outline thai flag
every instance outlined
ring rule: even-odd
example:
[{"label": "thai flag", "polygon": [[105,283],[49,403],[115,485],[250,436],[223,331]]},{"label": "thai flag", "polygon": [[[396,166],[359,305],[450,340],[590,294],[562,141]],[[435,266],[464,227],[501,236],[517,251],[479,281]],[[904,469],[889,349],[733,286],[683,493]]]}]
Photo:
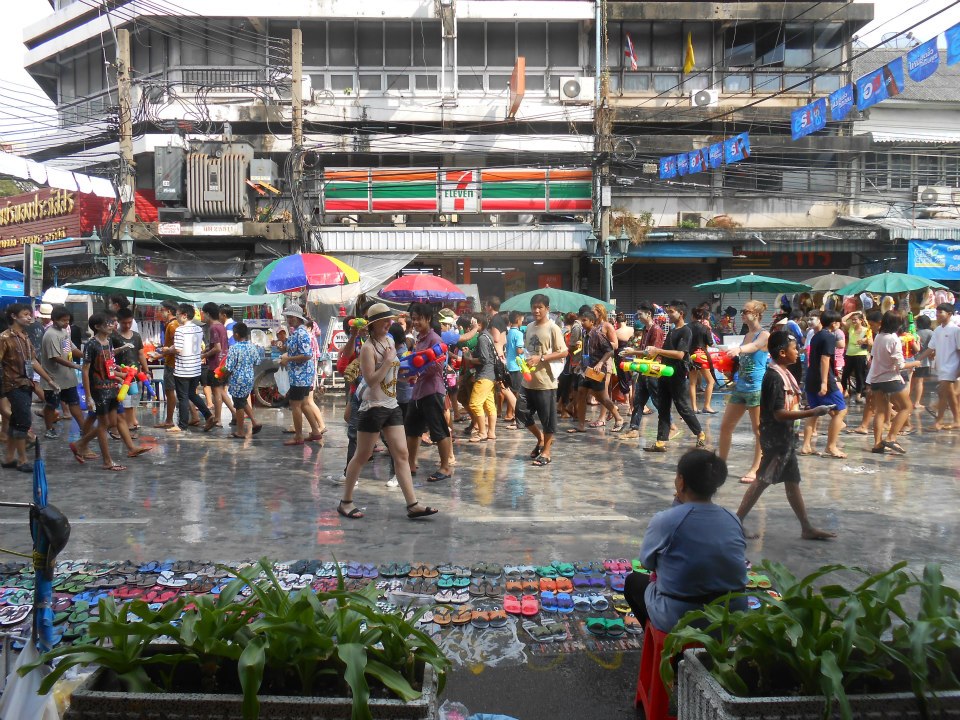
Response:
[{"label": "thai flag", "polygon": [[638,68],[638,62],[633,43],[628,33],[625,34],[627,47],[624,53],[625,57],[629,59],[630,63],[630,69],[635,72]]}]

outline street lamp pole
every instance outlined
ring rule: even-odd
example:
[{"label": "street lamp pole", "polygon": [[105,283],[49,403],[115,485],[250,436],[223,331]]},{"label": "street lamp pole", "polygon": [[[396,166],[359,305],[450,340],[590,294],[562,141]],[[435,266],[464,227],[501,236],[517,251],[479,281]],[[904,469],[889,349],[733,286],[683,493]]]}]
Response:
[{"label": "street lamp pole", "polygon": [[613,266],[617,261],[625,259],[628,255],[630,240],[623,230],[619,237],[610,236],[600,240],[592,231],[586,240],[588,254],[591,260],[602,265],[602,298],[604,302],[610,303],[612,292]]}]

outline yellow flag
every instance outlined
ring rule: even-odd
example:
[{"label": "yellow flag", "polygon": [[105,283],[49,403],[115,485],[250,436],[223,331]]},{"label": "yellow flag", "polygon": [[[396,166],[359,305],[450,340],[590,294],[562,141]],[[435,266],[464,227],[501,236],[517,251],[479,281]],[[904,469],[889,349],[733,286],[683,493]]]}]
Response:
[{"label": "yellow flag", "polygon": [[695,66],[695,57],[692,39],[692,32],[688,32],[683,69],[683,74],[689,74]]}]

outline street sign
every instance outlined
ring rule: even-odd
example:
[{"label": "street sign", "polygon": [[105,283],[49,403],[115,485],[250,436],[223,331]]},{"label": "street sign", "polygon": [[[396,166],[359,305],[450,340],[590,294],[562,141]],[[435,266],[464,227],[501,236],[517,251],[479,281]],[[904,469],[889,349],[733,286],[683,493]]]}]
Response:
[{"label": "street sign", "polygon": [[41,296],[43,290],[44,246],[39,243],[31,243],[24,246],[24,286],[25,294],[35,297]]}]

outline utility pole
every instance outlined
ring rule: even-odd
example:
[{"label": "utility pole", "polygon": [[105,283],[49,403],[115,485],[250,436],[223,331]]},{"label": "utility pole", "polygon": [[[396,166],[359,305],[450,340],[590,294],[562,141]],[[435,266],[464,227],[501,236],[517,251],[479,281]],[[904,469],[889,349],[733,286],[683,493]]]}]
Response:
[{"label": "utility pole", "polygon": [[606,302],[610,301],[612,281],[612,263],[609,252],[608,241],[610,234],[610,159],[612,148],[611,131],[613,122],[613,113],[609,103],[609,72],[606,64],[607,50],[607,9],[606,0],[597,0],[599,11],[596,18],[598,25],[597,72],[599,76],[599,95],[596,100],[595,119],[595,131],[598,162],[595,171],[599,174],[598,201],[600,214],[599,245],[602,250],[602,299]]},{"label": "utility pole", "polygon": [[298,191],[301,187],[303,162],[303,105],[302,88],[303,84],[302,49],[302,32],[298,27],[292,30],[291,45],[291,65],[292,137],[292,164],[291,173],[292,177],[291,198],[294,219],[301,251],[308,250],[307,244],[308,238],[307,228],[303,218],[302,209],[299,205],[302,194]]},{"label": "utility pole", "polygon": [[136,216],[134,199],[136,174],[135,173],[136,163],[133,152],[133,114],[132,110],[130,69],[131,65],[130,31],[120,28],[117,32],[117,75],[119,110],[119,144],[121,156],[121,200],[123,209],[122,216],[121,233],[130,231],[130,227]]}]

